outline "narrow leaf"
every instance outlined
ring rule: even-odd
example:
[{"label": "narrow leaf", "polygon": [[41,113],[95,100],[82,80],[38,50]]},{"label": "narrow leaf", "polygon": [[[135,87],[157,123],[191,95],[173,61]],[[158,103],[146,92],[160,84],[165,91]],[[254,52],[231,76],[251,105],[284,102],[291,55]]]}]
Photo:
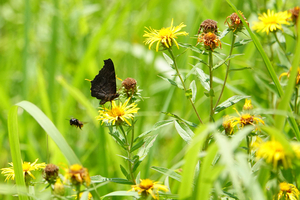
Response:
[{"label": "narrow leaf", "polygon": [[195,67],[195,71],[197,76],[199,79],[201,84],[207,92],[208,91],[210,90],[210,85],[209,76],[206,74],[205,74],[203,70],[197,67]]},{"label": "narrow leaf", "polygon": [[235,104],[241,100],[247,98],[251,97],[250,96],[236,95],[234,96],[233,96],[228,99],[217,106],[215,110],[215,114],[216,114],[225,109]]},{"label": "narrow leaf", "polygon": [[181,182],[181,175],[178,174],[172,170],[166,168],[154,166],[152,166],[151,169],[153,169],[160,173],[161,173],[170,177],[180,182]]},{"label": "narrow leaf", "polygon": [[175,127],[178,133],[181,137],[182,139],[188,143],[190,143],[194,134],[189,128],[186,124],[182,123],[178,123],[177,121],[174,122],[175,126]]},{"label": "narrow leaf", "polygon": [[192,98],[191,99],[193,103],[195,102],[196,98],[197,91],[197,87],[195,81],[196,80],[193,80],[190,85],[189,88],[191,89],[192,93]]},{"label": "narrow leaf", "polygon": [[169,65],[173,65],[175,63],[173,61],[167,54],[163,53],[163,55],[165,59]]}]

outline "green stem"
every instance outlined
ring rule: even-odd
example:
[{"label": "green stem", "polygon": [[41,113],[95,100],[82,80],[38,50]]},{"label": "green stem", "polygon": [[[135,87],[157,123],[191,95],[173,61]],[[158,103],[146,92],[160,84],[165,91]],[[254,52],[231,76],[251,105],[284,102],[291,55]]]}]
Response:
[{"label": "green stem", "polygon": [[285,51],[284,47],[283,47],[278,38],[276,32],[274,32],[275,38],[278,44],[283,52],[285,56],[289,62],[290,64],[291,62]]},{"label": "green stem", "polygon": [[[226,70],[226,72],[223,85],[218,99],[213,110],[213,112],[216,108],[221,98],[224,91],[228,76],[230,67],[231,59],[229,59]],[[231,46],[229,54],[228,58],[229,57],[232,55],[233,50],[236,37],[235,33],[232,32],[232,39]]]},{"label": "green stem", "polygon": [[128,165],[131,178],[134,184],[136,184],[136,183],[133,171],[132,170],[132,164],[130,160],[131,160],[131,150],[133,146],[134,140],[134,119],[132,119],[132,127],[131,131],[132,129],[131,139],[130,146],[128,150]]},{"label": "green stem", "polygon": [[209,54],[209,71],[210,85],[210,89],[209,93],[210,99],[210,120],[209,120],[210,122],[213,121],[213,111],[214,113],[213,100],[214,95],[213,92],[213,60],[212,51],[210,51]]},{"label": "green stem", "polygon": [[[184,81],[180,73],[179,72],[176,60],[171,48],[168,48],[168,50],[174,62],[174,66],[177,74],[180,79],[181,82],[183,86],[185,93],[187,92],[187,89],[186,89]],[[197,111],[197,110],[191,98],[189,98],[189,100],[197,116],[199,121],[200,121],[201,124],[203,124],[203,123],[198,112]]]},{"label": "green stem", "polygon": [[297,104],[298,98],[298,87],[295,87],[295,96],[294,109],[294,113],[297,114],[298,114],[298,108]]}]

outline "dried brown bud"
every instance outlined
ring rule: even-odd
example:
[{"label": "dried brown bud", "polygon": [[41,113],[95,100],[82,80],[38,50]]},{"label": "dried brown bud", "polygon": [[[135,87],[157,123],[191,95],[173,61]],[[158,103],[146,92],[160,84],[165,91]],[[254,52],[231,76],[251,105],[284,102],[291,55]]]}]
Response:
[{"label": "dried brown bud", "polygon": [[289,12],[293,15],[291,17],[293,22],[296,23],[297,23],[298,18],[300,10],[299,6],[298,6],[294,7],[294,8],[289,10]]},{"label": "dried brown bud", "polygon": [[[234,30],[233,31],[234,33],[237,29],[237,31],[241,31],[243,27],[243,24],[241,20],[237,14],[236,13],[232,13],[231,15],[227,17],[225,23],[227,23],[229,28]],[[248,25],[249,27],[249,24],[241,11],[239,11],[240,15],[242,15],[244,19]]]},{"label": "dried brown bud", "polygon": [[211,32],[207,33],[202,33],[202,34],[198,36],[197,44],[202,43],[203,43],[205,48],[208,50],[212,50],[212,51],[219,46],[221,47],[221,42],[218,37],[218,36]]},{"label": "dried brown bud", "polygon": [[55,183],[59,173],[59,167],[53,164],[49,164],[45,167],[44,172],[44,177],[47,182],[51,184],[54,184]]},{"label": "dried brown bud", "polygon": [[198,31],[198,35],[201,31],[201,30],[205,33],[211,32],[216,33],[218,32],[217,22],[213,20],[209,19],[207,19],[202,22]]},{"label": "dried brown bud", "polygon": [[[127,77],[129,78],[126,78],[122,83],[123,88],[124,86],[124,91],[126,92],[127,96],[131,96],[135,93],[136,89],[136,85],[137,83],[135,79],[131,78]],[[130,93],[132,94],[129,94]]]}]

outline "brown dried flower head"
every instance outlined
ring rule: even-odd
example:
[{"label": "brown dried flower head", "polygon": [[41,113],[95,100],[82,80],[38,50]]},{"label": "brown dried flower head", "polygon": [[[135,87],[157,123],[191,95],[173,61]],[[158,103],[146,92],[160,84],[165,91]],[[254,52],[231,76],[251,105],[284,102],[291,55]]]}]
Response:
[{"label": "brown dried flower head", "polygon": [[54,184],[55,183],[59,173],[59,167],[53,164],[49,164],[45,167],[44,172],[44,177],[47,182],[51,184]]},{"label": "brown dried flower head", "polygon": [[198,31],[198,35],[202,30],[205,33],[211,32],[216,33],[218,32],[217,22],[213,20],[209,19],[207,19],[202,22]]},{"label": "brown dried flower head", "polygon": [[127,78],[122,82],[122,86],[123,86],[125,93],[126,91],[127,96],[131,96],[135,93],[136,89],[136,85],[137,83],[135,79],[129,77]]},{"label": "brown dried flower head", "polygon": [[207,33],[202,33],[202,34],[198,36],[197,44],[202,43],[203,43],[206,49],[208,50],[212,50],[212,51],[219,46],[221,47],[221,42],[216,34],[212,33],[213,32],[209,32]]},{"label": "brown dried flower head", "polygon": [[289,10],[289,11],[292,15],[292,17],[291,17],[293,22],[296,24],[297,22],[300,10],[299,6],[298,6],[294,7],[294,8]]},{"label": "brown dried flower head", "polygon": [[[243,24],[241,20],[237,14],[238,13],[232,13],[231,15],[226,18],[225,23],[227,23],[228,27],[231,29],[233,29],[233,32],[237,31],[241,31],[243,27]],[[249,27],[249,24],[241,11],[240,12],[239,10],[240,16],[241,14]]]}]

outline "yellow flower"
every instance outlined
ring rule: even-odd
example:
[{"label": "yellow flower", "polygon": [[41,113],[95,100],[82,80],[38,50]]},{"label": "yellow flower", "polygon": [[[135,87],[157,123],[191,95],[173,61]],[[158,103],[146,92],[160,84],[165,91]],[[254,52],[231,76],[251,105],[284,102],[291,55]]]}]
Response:
[{"label": "yellow flower", "polygon": [[254,115],[248,114],[250,113],[245,113],[241,114],[234,108],[239,116],[240,117],[235,117],[231,118],[232,122],[232,124],[234,127],[238,125],[242,128],[247,125],[251,125],[255,126],[259,124],[260,123],[264,125],[265,124],[263,120],[261,118],[257,117]]},{"label": "yellow flower", "polygon": [[72,184],[76,186],[84,183],[87,185],[85,186],[89,186],[91,181],[88,171],[88,169],[83,167],[82,166],[78,164],[73,164],[75,165],[71,165],[69,169],[66,170],[65,180],[69,180],[71,183]]},{"label": "yellow flower", "polygon": [[[290,70],[287,72],[282,73],[279,77],[279,81],[283,76],[287,76],[289,79],[290,75],[291,67]],[[300,79],[300,68],[298,67],[297,71],[296,84],[298,84]]]},{"label": "yellow flower", "polygon": [[[47,166],[46,165],[45,163],[41,163],[37,164],[35,163],[39,160],[37,158],[33,163],[27,162],[23,162],[22,166],[23,172],[23,176],[27,175],[27,174],[31,176],[34,180],[35,178],[30,171],[33,171],[43,169]],[[3,171],[0,173],[5,175],[3,176],[7,176],[5,180],[6,181],[12,179],[10,180],[14,180],[15,175],[13,165],[13,163],[9,163],[9,165],[12,166],[8,168],[4,168],[0,169]]]},{"label": "yellow flower", "polygon": [[184,31],[179,32],[182,28],[186,26],[182,23],[179,25],[175,27],[174,25],[173,27],[173,20],[172,18],[171,26],[166,28],[163,28],[159,30],[153,29],[150,27],[148,28],[146,27],[147,30],[143,36],[144,37],[146,37],[145,41],[143,42],[147,45],[149,45],[149,49],[151,49],[151,46],[156,42],[157,42],[156,47],[156,51],[158,51],[160,43],[161,43],[164,48],[170,48],[173,44],[174,42],[178,49],[180,49],[176,40],[177,36],[186,35],[188,35],[188,33]]},{"label": "yellow flower", "polygon": [[282,24],[286,24],[289,25],[289,23],[288,21],[291,16],[291,14],[286,11],[282,12],[274,13],[274,11],[272,11],[268,10],[267,13],[260,14],[258,18],[260,20],[259,22],[255,22],[253,27],[252,28],[258,32],[263,31],[261,32],[266,32],[267,34],[270,32],[276,31],[278,29],[282,30]]},{"label": "yellow flower", "polygon": [[129,123],[128,119],[133,119],[134,115],[132,114],[136,113],[140,109],[135,107],[138,106],[134,103],[133,103],[128,106],[127,105],[130,100],[130,97],[124,104],[120,103],[119,105],[116,105],[115,101],[112,101],[112,108],[110,109],[105,108],[105,107],[100,110],[99,109],[99,114],[96,119],[102,121],[102,125],[104,122],[108,123],[112,123],[112,125],[115,125],[117,121],[118,122],[124,122],[124,121],[130,126],[131,126],[130,121]]},{"label": "yellow flower", "polygon": [[245,102],[244,107],[243,105],[243,110],[252,110],[253,109],[253,105],[251,104],[251,100],[246,99]]},{"label": "yellow flower", "polygon": [[268,141],[262,143],[258,145],[256,153],[257,160],[258,159],[262,158],[266,160],[267,163],[272,163],[274,168],[277,168],[278,164],[282,164],[284,168],[287,168],[291,166],[291,162],[293,155],[291,155],[287,154],[287,153],[280,142],[274,140]]},{"label": "yellow flower", "polygon": [[[91,200],[93,196],[92,195],[89,191],[88,196],[88,200]],[[81,198],[83,194],[83,193],[82,191],[79,195],[79,199],[81,199]],[[75,194],[75,199],[77,199],[77,196]]]},{"label": "yellow flower", "polygon": [[58,195],[63,196],[65,192],[65,190],[64,186],[59,178],[58,178],[55,183],[54,185],[54,189],[53,190],[54,194]]},{"label": "yellow flower", "polygon": [[228,115],[227,115],[223,118],[223,122],[222,124],[224,128],[226,135],[231,135],[233,133],[234,127],[232,121],[232,117],[231,117]]},{"label": "yellow flower", "polygon": [[157,182],[153,182],[152,180],[148,179],[139,180],[142,181],[137,185],[131,185],[132,189],[128,191],[137,191],[139,195],[143,195],[141,196],[146,197],[150,194],[154,199],[159,199],[158,192],[160,190],[167,192],[168,190],[167,186],[162,185]]},{"label": "yellow flower", "polygon": [[280,186],[280,190],[278,194],[278,200],[282,199],[289,200],[298,200],[299,198],[300,193],[298,189],[292,184],[286,183],[287,182],[282,182],[281,184],[280,182],[279,188]]}]

